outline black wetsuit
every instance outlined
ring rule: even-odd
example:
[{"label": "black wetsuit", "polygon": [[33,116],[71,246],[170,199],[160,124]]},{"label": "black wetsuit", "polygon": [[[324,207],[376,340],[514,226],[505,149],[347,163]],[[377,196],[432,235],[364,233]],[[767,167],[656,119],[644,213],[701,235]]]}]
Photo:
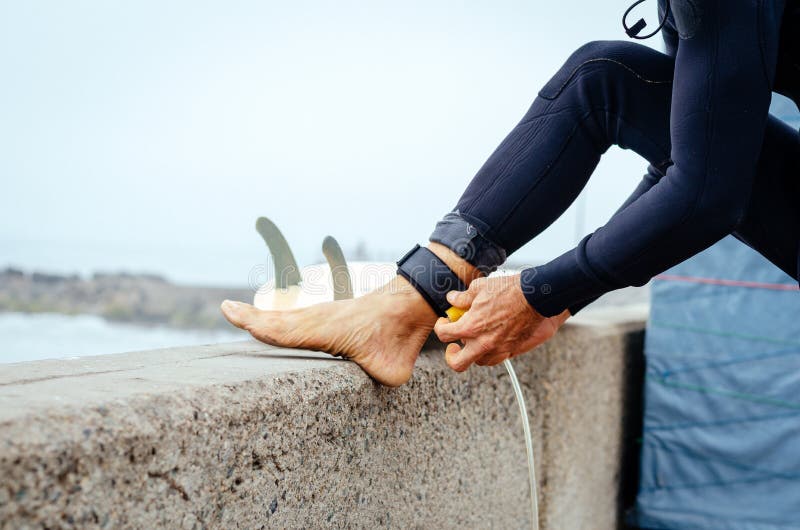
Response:
[{"label": "black wetsuit", "polygon": [[545,264],[522,272],[522,286],[531,305],[546,317],[571,309],[573,313],[605,292],[626,286],[641,285],[657,274],[699,252],[730,233],[752,247],[791,276],[798,278],[798,243],[800,239],[800,146],[798,132],[767,113],[773,89],[797,100],[800,93],[797,2],[778,0],[673,0],[664,31],[667,55],[633,42],[606,41],[589,43],[577,50],[543,88],[522,120],[508,135],[475,176],[454,209],[437,226],[430,240],[444,243],[475,265],[491,270],[557,219],[576,198],[604,153],[612,144],[633,150],[650,163],[643,180],[608,223],[585,238],[576,248]]}]

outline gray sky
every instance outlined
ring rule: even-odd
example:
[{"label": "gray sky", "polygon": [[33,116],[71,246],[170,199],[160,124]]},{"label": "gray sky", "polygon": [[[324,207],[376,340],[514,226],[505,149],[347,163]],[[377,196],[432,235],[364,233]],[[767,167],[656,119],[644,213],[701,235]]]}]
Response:
[{"label": "gray sky", "polygon": [[[630,1],[544,0],[476,2],[422,1],[168,1],[0,2],[0,174],[0,265],[84,273],[98,268],[156,271],[182,282],[245,284],[250,268],[264,260],[264,249],[252,226],[257,215],[271,216],[283,229],[302,265],[317,259],[322,238],[332,233],[348,251],[361,241],[385,258],[395,258],[416,242],[424,242],[436,220],[454,205],[462,189],[503,137],[517,123],[541,87],[575,47],[589,40],[625,37],[619,19]],[[602,224],[640,179],[646,165],[633,154],[612,149],[585,192],[587,232]],[[575,213],[570,211],[546,233],[520,251],[514,261],[533,262],[551,258],[575,244]],[[652,18],[655,2],[648,2],[642,10]]]}]

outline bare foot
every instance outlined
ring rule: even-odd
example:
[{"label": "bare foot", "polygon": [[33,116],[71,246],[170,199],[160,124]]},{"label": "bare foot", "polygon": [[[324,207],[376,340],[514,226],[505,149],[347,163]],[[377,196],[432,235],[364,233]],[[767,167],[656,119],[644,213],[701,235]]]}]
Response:
[{"label": "bare foot", "polygon": [[286,311],[262,311],[249,304],[225,300],[221,306],[224,316],[234,325],[251,333],[254,338],[271,345],[323,351],[353,360],[372,377],[382,384],[395,387],[405,383],[410,379],[415,362],[426,339],[433,329],[437,316],[420,295],[404,278],[398,276],[383,288],[357,299],[332,302]]}]

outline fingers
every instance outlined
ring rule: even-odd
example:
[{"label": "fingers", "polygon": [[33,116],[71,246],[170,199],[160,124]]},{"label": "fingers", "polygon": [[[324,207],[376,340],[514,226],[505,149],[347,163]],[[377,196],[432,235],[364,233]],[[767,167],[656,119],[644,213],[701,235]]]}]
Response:
[{"label": "fingers", "polygon": [[[451,343],[446,346],[445,355],[446,363],[454,370],[460,372],[466,371],[471,363],[468,359],[464,359],[471,355],[470,351],[462,353],[464,349],[459,344]],[[481,366],[494,366],[501,363],[512,356],[508,351],[501,353],[495,353],[485,354],[474,360],[474,364]]]},{"label": "fingers", "polygon": [[449,291],[446,296],[448,302],[455,307],[466,310],[470,308],[475,298],[481,291],[486,283],[486,278],[476,278],[465,291]]},{"label": "fingers", "polygon": [[476,361],[475,364],[482,366],[494,366],[501,363],[513,356],[508,352],[486,355]]},{"label": "fingers", "polygon": [[476,339],[467,343],[463,348],[456,344],[449,344],[445,353],[445,359],[448,365],[454,370],[458,372],[463,372],[467,370],[469,366],[482,357],[487,353],[486,349]]},{"label": "fingers", "polygon": [[471,329],[469,326],[470,318],[466,315],[456,322],[451,322],[446,318],[442,317],[438,319],[434,327],[434,331],[442,342],[447,343],[457,342],[462,340],[471,336]]},{"label": "fingers", "polygon": [[[436,323],[434,330],[441,341],[446,343],[455,342],[474,336],[472,332],[472,319],[469,318],[467,313],[455,322],[450,322],[448,319],[442,318]],[[481,291],[485,282],[486,278],[478,278],[472,282],[466,291],[449,291],[446,296],[448,302],[454,307],[464,310],[469,310],[476,297]]]},{"label": "fingers", "polygon": [[474,290],[469,289],[465,291],[449,291],[446,296],[447,300],[452,306],[464,309],[469,309],[475,297],[476,293]]},{"label": "fingers", "polygon": [[462,362],[460,355],[462,350],[461,346],[455,343],[449,343],[445,351],[445,361],[449,367],[458,372],[466,371],[470,364]]},{"label": "fingers", "polygon": [[453,363],[458,354],[461,350],[461,346],[455,343],[451,343],[447,345],[445,352],[445,360],[449,367],[453,368]]}]

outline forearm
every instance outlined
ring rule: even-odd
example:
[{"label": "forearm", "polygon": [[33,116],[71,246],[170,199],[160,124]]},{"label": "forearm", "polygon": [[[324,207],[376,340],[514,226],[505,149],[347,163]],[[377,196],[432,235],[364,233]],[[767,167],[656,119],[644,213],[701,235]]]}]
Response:
[{"label": "forearm", "polygon": [[[642,195],[648,191],[663,177],[663,173],[670,161],[664,161],[658,168],[652,165],[648,166],[647,172],[636,188],[617,210],[615,215],[623,210],[638,199]],[[568,308],[570,315],[574,315],[587,306],[595,301],[600,295],[592,296],[587,299],[571,304]]]},{"label": "forearm", "polygon": [[636,202],[638,208],[617,216],[603,228],[588,236],[575,248],[543,266],[527,269],[522,274],[522,286],[529,303],[544,316],[557,315],[566,308],[573,314],[589,303],[607,292],[627,286],[643,285],[654,275],[682,261],[716,242],[731,230],[726,216],[716,225],[705,214],[682,217],[691,207],[689,203],[668,193],[660,193],[662,199],[676,198],[673,204],[680,204],[681,208],[661,207],[653,201]]}]

